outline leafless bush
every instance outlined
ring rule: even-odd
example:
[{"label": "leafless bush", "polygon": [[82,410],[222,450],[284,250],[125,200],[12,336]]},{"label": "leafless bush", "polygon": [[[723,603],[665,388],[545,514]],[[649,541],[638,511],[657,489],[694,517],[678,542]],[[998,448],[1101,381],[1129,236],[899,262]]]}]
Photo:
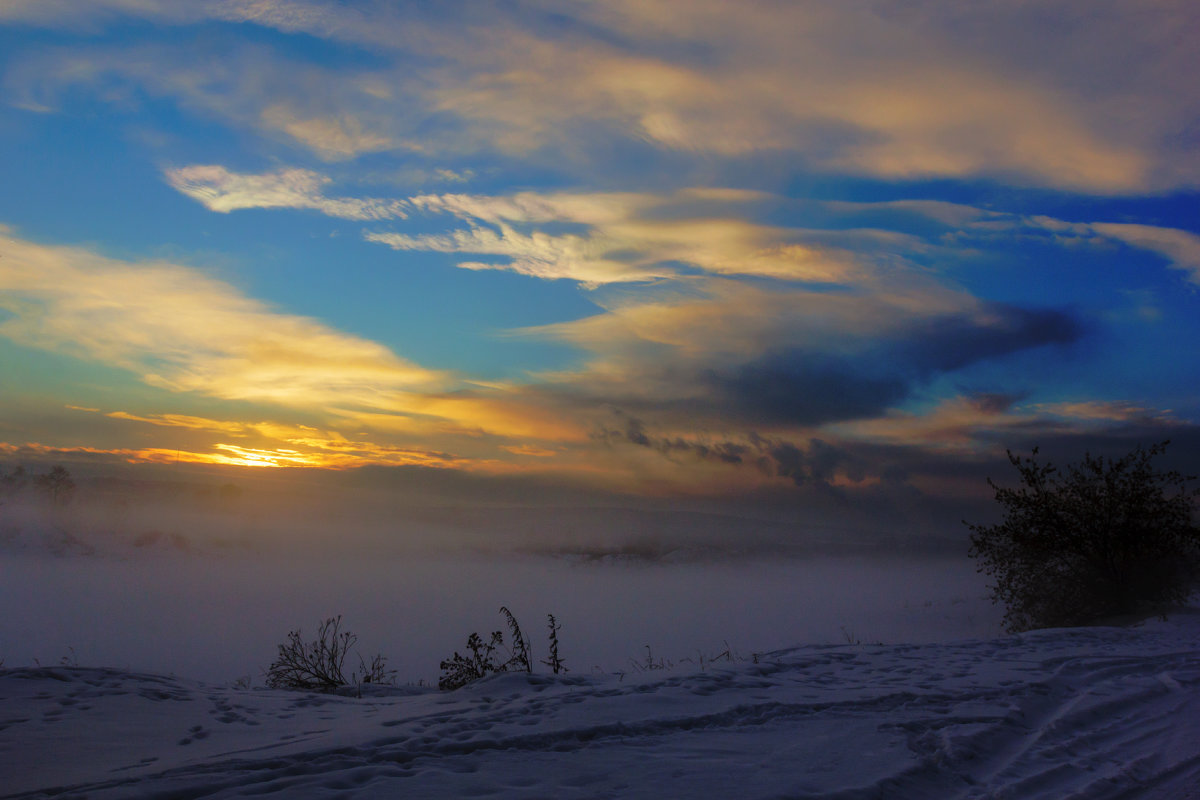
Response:
[{"label": "leafless bush", "polygon": [[363,683],[388,684],[394,684],[396,671],[387,668],[386,660],[381,654],[376,654],[369,663],[360,657],[360,670],[358,674],[358,682]]},{"label": "leafless bush", "polygon": [[305,643],[299,629],[289,632],[287,643],[279,645],[277,658],[265,671],[267,687],[328,692],[351,683],[393,683],[394,671],[387,670],[385,658],[376,654],[369,664],[360,657],[361,673],[352,672],[348,679],[344,671],[344,662],[358,638],[352,632],[340,632],[341,616],[326,619],[318,625],[316,640]]}]

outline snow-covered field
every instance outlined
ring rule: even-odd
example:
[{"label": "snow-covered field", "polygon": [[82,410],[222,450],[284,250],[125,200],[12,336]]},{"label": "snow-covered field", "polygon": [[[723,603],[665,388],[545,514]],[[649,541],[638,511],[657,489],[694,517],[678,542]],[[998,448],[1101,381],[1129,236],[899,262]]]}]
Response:
[{"label": "snow-covered field", "polygon": [[114,669],[47,667],[10,669],[0,674],[0,765],[5,797],[172,798],[228,797],[349,798],[855,797],[870,798],[1200,798],[1200,612],[1192,610],[1135,627],[1052,630],[1001,638],[915,645],[810,645],[768,653],[752,661],[618,674],[499,674],[451,694],[430,689],[378,687],[361,697],[229,687]]},{"label": "snow-covered field", "polygon": [[[173,798],[227,797],[352,798],[860,797],[865,798],[1200,798],[1200,610],[1130,627],[1058,630],[1003,637],[983,580],[962,553],[836,548],[814,540],[788,550],[772,530],[758,540],[740,534],[743,521],[687,517],[679,534],[663,533],[663,517],[603,511],[586,530],[579,517],[489,513],[467,525],[441,512],[398,536],[318,519],[308,540],[292,523],[253,526],[234,517],[124,519],[118,525],[82,515],[64,521],[9,515],[0,527],[0,634],[0,797]],[[261,688],[263,670],[293,627],[312,637],[316,621],[338,613],[358,636],[362,656],[381,652],[397,672],[398,685],[328,696]],[[450,693],[433,690],[439,660],[462,648],[469,632],[501,629],[500,605],[513,609],[533,644],[535,661],[545,657],[545,613],[556,614],[569,674],[504,674]],[[550,548],[527,530],[554,531]],[[692,533],[707,523],[707,540]]]}]

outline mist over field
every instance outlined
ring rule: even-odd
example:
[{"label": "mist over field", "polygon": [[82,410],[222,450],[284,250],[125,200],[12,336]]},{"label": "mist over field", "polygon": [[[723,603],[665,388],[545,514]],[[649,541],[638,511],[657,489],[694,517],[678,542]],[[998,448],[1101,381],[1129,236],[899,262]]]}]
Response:
[{"label": "mist over field", "polygon": [[805,529],[769,513],[687,512],[660,505],[554,507],[484,503],[452,505],[430,496],[425,505],[375,489],[261,483],[95,477],[85,479],[71,507],[55,510],[32,502],[8,504],[0,518],[0,600],[18,612],[0,620],[0,654],[7,667],[66,663],[167,673],[221,683],[249,676],[256,683],[289,631],[299,627],[308,639],[321,619],[340,614],[364,658],[382,652],[402,683],[436,683],[439,661],[463,647],[468,633],[501,629],[500,605],[511,609],[534,644],[535,658],[545,658],[546,615],[553,613],[561,624],[562,655],[576,672],[636,671],[647,657],[694,664],[730,649],[739,658],[799,643],[930,641],[997,634],[999,617],[960,537],[907,541],[831,526]]}]

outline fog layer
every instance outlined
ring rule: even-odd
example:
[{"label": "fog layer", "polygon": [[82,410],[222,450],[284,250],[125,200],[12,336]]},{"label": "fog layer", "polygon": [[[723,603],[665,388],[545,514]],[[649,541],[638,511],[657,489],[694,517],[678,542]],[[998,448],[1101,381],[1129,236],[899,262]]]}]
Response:
[{"label": "fog layer", "polygon": [[649,657],[687,665],[729,650],[742,657],[799,643],[923,641],[995,635],[999,617],[963,548],[905,550],[895,542],[832,528],[801,531],[778,520],[646,509],[598,508],[413,507],[389,514],[364,495],[339,504],[310,497],[266,504],[232,491],[163,490],[130,499],[116,494],[84,491],[68,510],[10,502],[0,517],[0,600],[15,612],[0,620],[0,656],[8,667],[63,662],[156,671],[218,682],[260,677],[290,630],[300,628],[309,637],[321,619],[341,614],[344,628],[359,635],[359,653],[386,655],[401,682],[437,681],[439,660],[464,647],[467,634],[502,629],[499,606],[511,608],[535,646],[535,658],[544,658],[546,615],[553,612],[561,624],[561,652],[572,671],[635,671]]}]

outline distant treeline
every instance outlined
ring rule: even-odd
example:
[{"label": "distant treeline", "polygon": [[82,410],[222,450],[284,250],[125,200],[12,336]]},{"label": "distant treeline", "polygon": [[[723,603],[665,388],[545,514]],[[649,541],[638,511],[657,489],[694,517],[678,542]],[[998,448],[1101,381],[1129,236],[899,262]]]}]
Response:
[{"label": "distant treeline", "polygon": [[0,472],[0,501],[32,495],[54,507],[61,507],[69,504],[77,486],[66,468],[56,465],[47,472],[39,474],[26,471],[23,466],[19,465],[6,472]]}]

